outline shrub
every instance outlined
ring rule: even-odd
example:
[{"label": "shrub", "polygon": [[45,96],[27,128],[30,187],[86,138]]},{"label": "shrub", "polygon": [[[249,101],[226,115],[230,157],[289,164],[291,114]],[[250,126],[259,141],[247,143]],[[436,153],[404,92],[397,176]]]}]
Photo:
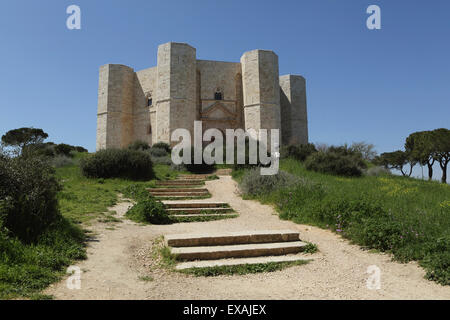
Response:
[{"label": "shrub", "polygon": [[437,282],[443,285],[450,285],[450,251],[448,248],[447,251],[439,252],[430,254],[420,263],[426,270],[426,278]]},{"label": "shrub", "polygon": [[148,143],[140,140],[136,140],[127,147],[131,150],[146,150],[150,149],[150,147]]},{"label": "shrub", "polygon": [[26,242],[33,242],[53,223],[61,218],[58,208],[57,193],[61,188],[55,177],[53,168],[46,162],[39,158],[25,157],[8,158],[0,157],[0,219],[2,219],[6,228],[14,236]]},{"label": "shrub", "polygon": [[151,147],[149,150],[150,155],[153,157],[167,157],[169,154],[166,150],[161,148]]},{"label": "shrub", "polygon": [[288,157],[301,161],[305,161],[308,156],[318,151],[316,149],[314,145],[309,143],[307,144],[291,145],[285,146],[280,149],[281,157],[284,158],[290,158]]},{"label": "shrub", "polygon": [[377,176],[390,175],[391,173],[389,170],[383,167],[377,166],[369,168],[365,171],[365,173],[366,175],[371,176]]},{"label": "shrub", "polygon": [[[215,168],[215,164],[210,165],[206,163],[202,156],[202,162],[198,164],[194,163],[194,159],[195,153],[194,147],[192,147],[191,150],[191,163],[189,164],[184,164],[184,165],[189,172],[194,173],[209,173],[213,172]],[[182,156],[184,152],[180,151],[180,156]]]},{"label": "shrub", "polygon": [[71,151],[74,151],[75,149],[74,147],[63,143],[61,144],[59,144],[54,147],[54,152],[55,150],[56,155],[63,155],[67,157],[71,157]]},{"label": "shrub", "polygon": [[159,142],[154,144],[153,143],[152,148],[162,149],[166,151],[166,153],[170,153],[171,152],[171,148],[169,144],[163,142]]},{"label": "shrub", "polygon": [[188,170],[187,169],[185,165],[183,164],[176,165],[176,164],[171,163],[171,170],[176,171],[184,172]]},{"label": "shrub", "polygon": [[147,191],[146,187],[140,184],[130,184],[132,185],[128,185],[121,190],[121,191],[125,197],[133,199],[137,201],[140,201],[148,199],[150,195],[148,189]]},{"label": "shrub", "polygon": [[74,148],[76,152],[83,153],[87,153],[88,151],[88,150],[81,146],[75,146]]},{"label": "shrub", "polygon": [[278,174],[272,175],[261,175],[259,168],[255,168],[248,171],[243,177],[241,182],[239,186],[243,194],[251,195],[266,194],[271,192],[275,190],[287,187],[292,186],[299,182],[298,178],[288,173],[283,171],[279,171]]},{"label": "shrub", "polygon": [[164,156],[162,157],[151,157],[153,163],[156,164],[171,165],[172,163],[172,161],[170,157],[168,156]]},{"label": "shrub", "polygon": [[80,164],[83,175],[92,178],[117,178],[115,177],[134,179],[151,179],[154,175],[152,163],[150,155],[144,152],[128,149],[105,149],[97,152],[87,157],[82,159]]},{"label": "shrub", "polygon": [[307,158],[305,162],[305,167],[309,170],[325,173],[337,175],[348,176],[361,176],[362,172],[362,168],[366,167],[361,158],[359,158],[353,154],[348,153],[342,150],[335,150],[330,147],[328,151],[324,152],[320,152],[314,153]]},{"label": "shrub", "polygon": [[55,156],[50,162],[53,167],[58,168],[66,166],[73,165],[74,164],[74,160],[70,157],[63,155],[57,155],[59,156]]},{"label": "shrub", "polygon": [[154,199],[153,197],[149,196],[145,199],[140,199],[126,214],[126,216],[133,220],[137,222],[149,223],[154,224],[170,224],[171,221],[166,211],[163,203]]}]

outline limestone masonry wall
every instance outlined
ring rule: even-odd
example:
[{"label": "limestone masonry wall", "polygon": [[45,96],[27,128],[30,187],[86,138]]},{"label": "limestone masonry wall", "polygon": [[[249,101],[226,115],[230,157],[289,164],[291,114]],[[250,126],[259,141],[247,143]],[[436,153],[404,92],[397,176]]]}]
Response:
[{"label": "limestone masonry wall", "polygon": [[158,46],[157,66],[135,72],[132,68],[122,65],[110,64],[100,67],[99,75],[97,129],[97,150],[114,147],[125,147],[134,141],[141,140],[151,144],[161,141],[169,143],[172,131],[178,128],[187,128],[193,134],[194,120],[202,120],[204,131],[210,128],[217,128],[225,132],[226,128],[281,129],[282,143],[308,143],[308,134],[305,79],[300,76],[287,75],[279,77],[278,64],[278,57],[273,51],[255,50],[244,53],[240,62],[225,62],[196,59],[196,49],[187,44],[171,42]]}]

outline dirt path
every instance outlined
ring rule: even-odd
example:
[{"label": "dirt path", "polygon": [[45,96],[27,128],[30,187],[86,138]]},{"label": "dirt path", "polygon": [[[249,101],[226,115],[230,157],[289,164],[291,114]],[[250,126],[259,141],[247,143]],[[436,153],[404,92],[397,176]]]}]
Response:
[{"label": "dirt path", "polygon": [[[241,214],[239,218],[209,222],[176,224],[164,226],[151,225],[142,226],[125,219],[122,223],[117,224],[115,230],[106,229],[107,225],[100,223],[93,225],[92,230],[97,233],[96,239],[90,242],[88,248],[88,259],[77,264],[82,269],[80,290],[67,289],[65,280],[48,288],[45,293],[54,295],[55,299],[450,299],[450,287],[444,287],[423,278],[425,272],[415,263],[401,264],[393,262],[388,255],[364,251],[330,231],[280,220],[275,212],[270,206],[262,205],[255,201],[243,200],[238,196],[236,183],[228,175],[219,180],[207,181],[206,185],[212,194],[212,198],[203,201],[226,201]],[[162,270],[150,271],[151,260],[151,241],[165,234],[199,232],[258,230],[263,229],[290,229],[299,231],[301,239],[318,245],[320,252],[311,256],[314,260],[306,265],[292,267],[281,271],[240,276],[196,277]],[[377,265],[381,271],[381,290],[370,290],[366,288],[367,266]],[[130,203],[122,203],[112,208],[122,217]],[[146,281],[141,276],[147,276]]]}]

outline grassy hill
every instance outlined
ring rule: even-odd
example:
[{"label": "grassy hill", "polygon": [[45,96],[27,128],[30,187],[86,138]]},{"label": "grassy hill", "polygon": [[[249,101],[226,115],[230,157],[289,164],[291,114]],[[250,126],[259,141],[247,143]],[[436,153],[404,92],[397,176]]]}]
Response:
[{"label": "grassy hill", "polygon": [[[445,285],[450,285],[450,185],[391,175],[348,178],[318,173],[306,170],[301,162],[285,158],[280,165],[280,169],[296,176],[301,180],[296,187],[283,188],[264,194],[253,196],[263,202],[275,205],[282,219],[288,219],[298,223],[314,225],[332,230],[360,245],[368,248],[391,252],[396,260],[404,262],[416,260],[426,269],[426,277]],[[234,172],[234,178],[240,181],[246,172],[241,170]]]}]

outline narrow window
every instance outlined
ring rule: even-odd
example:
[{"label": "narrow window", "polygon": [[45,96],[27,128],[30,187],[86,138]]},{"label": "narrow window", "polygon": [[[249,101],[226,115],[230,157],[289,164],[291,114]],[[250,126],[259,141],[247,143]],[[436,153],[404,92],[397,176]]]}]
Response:
[{"label": "narrow window", "polygon": [[147,106],[150,107],[152,106],[152,98],[150,95],[147,99]]},{"label": "narrow window", "polygon": [[221,93],[220,89],[217,89],[215,93],[215,100],[222,100],[223,98],[222,91]]}]

